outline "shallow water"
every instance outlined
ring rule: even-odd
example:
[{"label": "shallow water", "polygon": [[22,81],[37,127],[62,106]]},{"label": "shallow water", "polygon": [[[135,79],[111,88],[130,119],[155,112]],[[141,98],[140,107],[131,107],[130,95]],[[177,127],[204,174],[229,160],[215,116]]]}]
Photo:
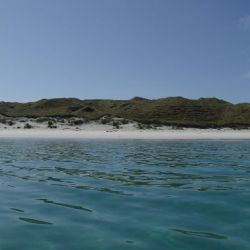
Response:
[{"label": "shallow water", "polygon": [[198,250],[215,249],[250,249],[250,142],[246,141],[170,141],[99,141],[55,140],[8,139],[0,141],[0,222],[0,249],[81,249],[92,250],[142,249]]}]

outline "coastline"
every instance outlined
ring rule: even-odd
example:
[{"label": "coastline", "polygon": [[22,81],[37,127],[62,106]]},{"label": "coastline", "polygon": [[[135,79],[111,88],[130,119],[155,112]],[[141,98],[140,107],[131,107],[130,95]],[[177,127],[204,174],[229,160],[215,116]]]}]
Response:
[{"label": "coastline", "polygon": [[215,129],[186,129],[180,130],[174,129],[148,130],[141,130],[137,129],[133,130],[123,129],[120,130],[116,129],[90,129],[79,130],[69,129],[57,129],[39,128],[34,129],[0,129],[0,138],[24,138],[65,139],[127,139],[150,140],[250,140],[250,130],[241,130],[223,129],[219,130]]}]

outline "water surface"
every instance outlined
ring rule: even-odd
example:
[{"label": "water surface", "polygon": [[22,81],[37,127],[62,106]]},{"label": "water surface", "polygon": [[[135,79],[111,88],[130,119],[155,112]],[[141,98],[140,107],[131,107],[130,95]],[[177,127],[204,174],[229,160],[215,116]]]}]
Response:
[{"label": "water surface", "polygon": [[93,140],[87,141],[67,140],[1,139],[0,146],[0,249],[63,249],[109,250],[126,249],[151,249],[190,250],[233,249],[250,250],[250,142],[246,141],[134,141],[130,140],[112,141],[103,141]]}]

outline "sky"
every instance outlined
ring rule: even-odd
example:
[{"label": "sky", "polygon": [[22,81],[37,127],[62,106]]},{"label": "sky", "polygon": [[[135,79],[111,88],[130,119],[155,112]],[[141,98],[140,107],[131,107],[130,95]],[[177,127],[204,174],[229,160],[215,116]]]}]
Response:
[{"label": "sky", "polygon": [[217,97],[234,103],[245,102],[250,102],[250,0],[244,0],[62,0],[0,0],[0,100],[26,102],[45,98],[68,97],[74,97],[82,99],[128,99],[138,96],[152,99],[173,96],[182,96],[193,99],[204,97]]}]

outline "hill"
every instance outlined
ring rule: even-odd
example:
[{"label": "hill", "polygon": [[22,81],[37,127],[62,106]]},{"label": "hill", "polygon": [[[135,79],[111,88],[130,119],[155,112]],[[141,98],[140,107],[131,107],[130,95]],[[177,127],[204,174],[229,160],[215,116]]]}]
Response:
[{"label": "hill", "polygon": [[141,123],[152,124],[150,123],[176,126],[205,128],[216,127],[236,127],[234,128],[250,127],[250,103],[234,104],[215,98],[201,98],[197,100],[192,100],[181,97],[173,97],[157,99],[152,100],[138,97],[128,100],[81,100],[74,98],[43,99],[35,102],[24,103],[8,102],[0,102],[0,115],[10,117],[28,117],[32,118],[43,117],[77,117],[89,120],[97,120],[104,116],[116,117],[120,117],[136,121]]}]

